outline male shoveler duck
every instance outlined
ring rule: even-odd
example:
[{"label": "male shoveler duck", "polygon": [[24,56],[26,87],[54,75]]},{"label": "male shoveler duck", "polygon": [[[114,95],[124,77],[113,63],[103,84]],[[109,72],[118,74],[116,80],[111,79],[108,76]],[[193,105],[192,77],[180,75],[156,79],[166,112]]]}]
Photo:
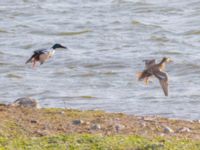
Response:
[{"label": "male shoveler duck", "polygon": [[138,79],[139,80],[144,80],[146,85],[147,83],[148,85],[149,79],[150,77],[154,75],[159,81],[164,92],[165,96],[168,96],[168,76],[166,72],[164,72],[165,67],[166,63],[169,63],[173,61],[169,58],[165,57],[159,62],[161,63],[156,64],[156,63],[155,59],[149,60],[144,60],[145,62],[145,70],[142,72],[137,73]]},{"label": "male shoveler duck", "polygon": [[35,50],[33,54],[26,62],[26,64],[29,63],[33,63],[32,67],[34,68],[37,62],[41,62],[39,63],[42,64],[54,55],[56,49],[61,48],[67,49],[67,47],[63,46],[60,44],[54,44],[51,48],[47,49],[43,49]]}]

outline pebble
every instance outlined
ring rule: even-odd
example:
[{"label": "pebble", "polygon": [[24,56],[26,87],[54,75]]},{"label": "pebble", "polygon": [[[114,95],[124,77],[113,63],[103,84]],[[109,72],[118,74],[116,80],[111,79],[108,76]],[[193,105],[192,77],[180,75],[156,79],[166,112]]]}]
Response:
[{"label": "pebble", "polygon": [[[164,145],[162,144],[152,144],[149,148],[150,149],[156,150],[157,149],[163,149],[164,147]],[[146,148],[148,149],[148,147]]]},{"label": "pebble", "polygon": [[38,130],[34,132],[36,134],[40,136],[46,136],[50,133],[49,132],[45,130],[41,131],[42,130]]},{"label": "pebble", "polygon": [[144,122],[140,122],[140,126],[143,128],[146,127],[146,123]]},{"label": "pebble", "polygon": [[125,129],[125,126],[121,124],[117,124],[116,126],[115,124],[115,128],[118,133],[119,131]]},{"label": "pebble", "polygon": [[100,130],[101,129],[101,125],[99,124],[93,124],[91,127],[92,130]]},{"label": "pebble", "polygon": [[90,123],[91,122],[87,121],[82,124],[86,125],[90,125]]},{"label": "pebble", "polygon": [[193,122],[198,123],[200,123],[200,120],[193,120]]},{"label": "pebble", "polygon": [[29,122],[33,123],[37,123],[37,121],[36,120],[32,120]]},{"label": "pebble", "polygon": [[84,123],[84,121],[82,120],[74,120],[71,122],[75,125],[80,125]]},{"label": "pebble", "polygon": [[63,111],[61,111],[60,114],[65,114],[65,112]]},{"label": "pebble", "polygon": [[171,129],[171,128],[166,126],[165,128],[164,126],[164,133],[174,133],[173,129]]},{"label": "pebble", "polygon": [[21,107],[36,108],[40,108],[40,107],[37,100],[33,98],[29,97],[22,97],[24,98],[20,98],[16,100],[11,104],[9,105],[12,106],[17,107]]},{"label": "pebble", "polygon": [[191,132],[191,130],[190,129],[186,127],[181,127],[183,128],[178,129],[178,132]]},{"label": "pebble", "polygon": [[160,133],[160,135],[162,138],[165,134],[164,133]]},{"label": "pebble", "polygon": [[149,122],[154,121],[157,119],[155,117],[147,116],[145,117],[143,117],[142,120],[147,121],[151,121]]}]

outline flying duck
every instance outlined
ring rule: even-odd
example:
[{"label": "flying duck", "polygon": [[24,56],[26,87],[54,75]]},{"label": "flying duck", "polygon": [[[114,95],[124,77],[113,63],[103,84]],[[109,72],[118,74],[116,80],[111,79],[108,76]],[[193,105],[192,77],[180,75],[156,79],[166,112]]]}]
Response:
[{"label": "flying duck", "polygon": [[160,62],[161,63],[156,64],[156,63],[155,59],[149,60],[144,60],[145,62],[145,70],[142,72],[137,73],[138,79],[139,80],[144,80],[145,84],[148,84],[149,82],[149,78],[153,76],[155,76],[159,81],[165,95],[166,96],[168,96],[168,76],[166,72],[164,72],[165,67],[166,63],[169,63],[173,61],[170,58],[164,57],[163,58]]},{"label": "flying duck", "polygon": [[63,46],[60,44],[54,44],[51,48],[47,49],[39,49],[34,51],[32,56],[26,61],[26,65],[28,63],[32,63],[32,64],[33,69],[38,61],[41,65],[42,64],[54,55],[56,49],[61,48],[67,49],[67,47]]}]

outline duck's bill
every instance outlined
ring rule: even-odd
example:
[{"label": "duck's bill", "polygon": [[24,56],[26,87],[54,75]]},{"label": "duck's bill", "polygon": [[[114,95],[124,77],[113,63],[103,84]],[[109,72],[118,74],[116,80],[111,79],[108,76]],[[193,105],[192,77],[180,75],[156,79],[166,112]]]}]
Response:
[{"label": "duck's bill", "polygon": [[173,62],[174,61],[170,58],[168,58],[167,61],[169,63]]},{"label": "duck's bill", "polygon": [[63,46],[61,46],[61,48],[68,49],[67,47]]}]

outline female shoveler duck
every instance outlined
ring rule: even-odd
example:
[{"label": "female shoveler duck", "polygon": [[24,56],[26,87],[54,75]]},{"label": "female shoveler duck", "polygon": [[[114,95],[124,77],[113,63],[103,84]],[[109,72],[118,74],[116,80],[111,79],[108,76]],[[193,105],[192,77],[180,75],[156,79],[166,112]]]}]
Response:
[{"label": "female shoveler duck", "polygon": [[140,72],[136,75],[138,75],[138,80],[144,80],[146,85],[147,83],[148,85],[149,79],[150,77],[154,75],[159,81],[164,92],[165,96],[168,96],[168,76],[166,72],[164,72],[165,67],[166,63],[172,62],[173,61],[169,58],[165,57],[159,62],[161,63],[156,64],[156,63],[155,59],[149,60],[145,60],[145,70],[142,72]]},{"label": "female shoveler duck", "polygon": [[33,63],[32,67],[34,68],[37,62],[41,62],[39,63],[42,64],[54,55],[56,49],[61,48],[67,49],[67,47],[63,46],[60,44],[54,44],[51,48],[47,49],[43,49],[35,50],[33,54],[26,62],[26,64],[29,63]]}]

